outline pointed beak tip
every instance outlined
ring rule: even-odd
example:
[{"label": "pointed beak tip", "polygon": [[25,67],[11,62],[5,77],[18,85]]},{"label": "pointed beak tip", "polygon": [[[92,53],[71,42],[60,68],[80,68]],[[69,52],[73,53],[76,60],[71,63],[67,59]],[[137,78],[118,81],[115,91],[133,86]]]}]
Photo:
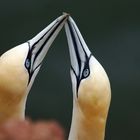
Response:
[{"label": "pointed beak tip", "polygon": [[71,15],[69,13],[65,12],[63,12],[63,14],[64,16],[69,17]]},{"label": "pointed beak tip", "polygon": [[[62,20],[66,21],[68,19],[69,15],[68,13],[64,12],[63,12],[61,16],[56,19],[57,22],[61,22]],[[64,23],[65,23],[65,22],[64,21]]]}]

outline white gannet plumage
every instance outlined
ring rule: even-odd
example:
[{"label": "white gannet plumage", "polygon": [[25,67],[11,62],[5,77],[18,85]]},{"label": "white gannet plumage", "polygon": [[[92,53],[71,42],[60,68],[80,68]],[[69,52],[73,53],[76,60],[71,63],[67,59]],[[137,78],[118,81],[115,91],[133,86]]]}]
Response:
[{"label": "white gannet plumage", "polygon": [[9,50],[0,56],[0,123],[12,118],[17,119],[24,119],[25,115],[26,98],[30,89],[39,70],[41,66],[43,60],[46,54],[52,43],[62,28],[68,16],[67,14],[63,14],[63,15],[54,20],[54,21],[38,34],[35,37],[28,41]]},{"label": "white gannet plumage", "polygon": [[111,92],[110,83],[107,75],[104,69],[101,65],[92,54],[85,42],[76,24],[70,16],[68,20],[65,24],[65,28],[68,42],[70,55],[71,65],[71,76],[73,91],[73,107],[72,120],[70,132],[69,136],[69,140],[104,140],[106,122],[108,111],[110,104],[111,96]]}]

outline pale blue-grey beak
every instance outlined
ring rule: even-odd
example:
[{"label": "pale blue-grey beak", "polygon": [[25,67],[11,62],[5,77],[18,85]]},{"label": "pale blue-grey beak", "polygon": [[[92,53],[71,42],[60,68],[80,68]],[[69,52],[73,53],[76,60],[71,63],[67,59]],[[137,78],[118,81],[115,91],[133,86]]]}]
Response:
[{"label": "pale blue-grey beak", "polygon": [[33,38],[27,42],[28,46],[29,47],[27,56],[25,62],[25,66],[28,71],[29,75],[29,84],[31,80],[33,81],[40,68],[41,64],[49,49],[54,40],[63,26],[68,17],[68,14],[63,14],[63,15],[54,20],[54,21],[38,34]]},{"label": "pale blue-grey beak", "polygon": [[[76,81],[72,81],[75,83],[77,91],[78,91],[79,85],[81,80],[84,78],[88,77],[90,73],[89,65],[89,61],[91,57],[91,53],[86,44],[76,24],[72,18],[70,16],[65,24],[65,28],[68,42],[69,50],[70,54],[71,66],[72,75],[74,74],[76,78]],[[74,76],[70,76],[72,77]]]}]

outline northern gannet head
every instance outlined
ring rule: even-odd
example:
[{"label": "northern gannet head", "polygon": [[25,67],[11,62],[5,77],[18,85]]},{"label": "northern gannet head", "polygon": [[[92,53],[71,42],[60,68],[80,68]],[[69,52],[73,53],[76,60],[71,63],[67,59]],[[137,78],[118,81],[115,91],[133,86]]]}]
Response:
[{"label": "northern gannet head", "polygon": [[35,37],[28,41],[20,45],[13,48],[1,55],[0,60],[0,122],[1,122],[10,118],[24,118],[24,112],[26,100],[27,95],[41,66],[43,60],[48,51],[49,48],[59,32],[62,28],[68,16],[66,13],[55,20],[37,35]]},{"label": "northern gannet head", "polygon": [[109,107],[110,103],[111,95],[110,83],[107,75],[104,69],[101,65],[92,54],[85,42],[79,30],[74,21],[70,16],[69,18],[65,25],[69,48],[71,63],[71,76],[73,91],[73,115],[71,128],[69,138],[69,140],[103,140],[104,138],[104,134],[106,121]]}]

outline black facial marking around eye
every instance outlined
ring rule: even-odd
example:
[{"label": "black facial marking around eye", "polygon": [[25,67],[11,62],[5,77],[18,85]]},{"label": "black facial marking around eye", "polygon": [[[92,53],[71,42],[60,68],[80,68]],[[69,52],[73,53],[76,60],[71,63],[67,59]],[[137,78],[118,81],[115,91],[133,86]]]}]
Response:
[{"label": "black facial marking around eye", "polygon": [[26,68],[27,69],[29,74],[30,74],[31,64],[31,56],[30,45],[29,48],[27,56],[24,64]]},{"label": "black facial marking around eye", "polygon": [[30,48],[30,43],[28,42],[29,49],[28,52],[26,59],[24,64],[26,69],[27,69],[29,76],[28,85],[30,81],[33,73],[31,69],[31,59],[32,53],[31,52],[32,50]]},{"label": "black facial marking around eye", "polygon": [[82,74],[82,77],[85,78],[89,76],[90,72],[89,68],[88,68],[84,69],[84,70]]},{"label": "black facial marking around eye", "polygon": [[89,61],[92,55],[91,53],[88,59],[85,63],[85,64],[81,77],[80,74],[78,76],[76,73],[72,66],[71,65],[71,70],[72,70],[76,78],[77,84],[76,82],[76,86],[77,90],[76,88],[77,92],[77,99],[78,97],[78,91],[80,83],[83,79],[87,78],[90,74]]},{"label": "black facial marking around eye", "polygon": [[87,78],[90,74],[89,61],[91,57],[91,53],[90,55],[86,62],[85,63],[84,68],[82,72],[82,74],[80,80]]},{"label": "black facial marking around eye", "polygon": [[90,74],[89,62],[92,55],[91,53],[90,55],[86,62],[85,63],[83,71],[82,69],[82,73],[81,77],[77,77],[77,98],[78,96],[78,91],[80,83],[83,79],[87,78]]},{"label": "black facial marking around eye", "polygon": [[[75,51],[77,59],[78,65],[79,65],[78,68],[79,66],[79,70],[80,72],[81,67],[81,63],[80,56],[78,51],[78,47],[75,37],[72,26],[68,20],[68,22],[69,28],[73,42],[73,44]],[[78,76],[81,74],[79,72],[79,75]]]},{"label": "black facial marking around eye", "polygon": [[25,66],[27,69],[30,68],[30,63],[31,65],[30,59],[27,58],[25,62]]},{"label": "black facial marking around eye", "polygon": [[35,62],[36,61],[31,60],[33,59],[32,54],[34,48],[32,47],[31,49],[30,44],[30,42],[27,42],[29,47],[28,53],[24,64],[26,69],[27,69],[29,77],[28,84],[29,84],[35,71],[41,66],[42,62],[39,62],[41,63],[37,65],[39,66],[36,66],[33,70],[33,66]]}]

